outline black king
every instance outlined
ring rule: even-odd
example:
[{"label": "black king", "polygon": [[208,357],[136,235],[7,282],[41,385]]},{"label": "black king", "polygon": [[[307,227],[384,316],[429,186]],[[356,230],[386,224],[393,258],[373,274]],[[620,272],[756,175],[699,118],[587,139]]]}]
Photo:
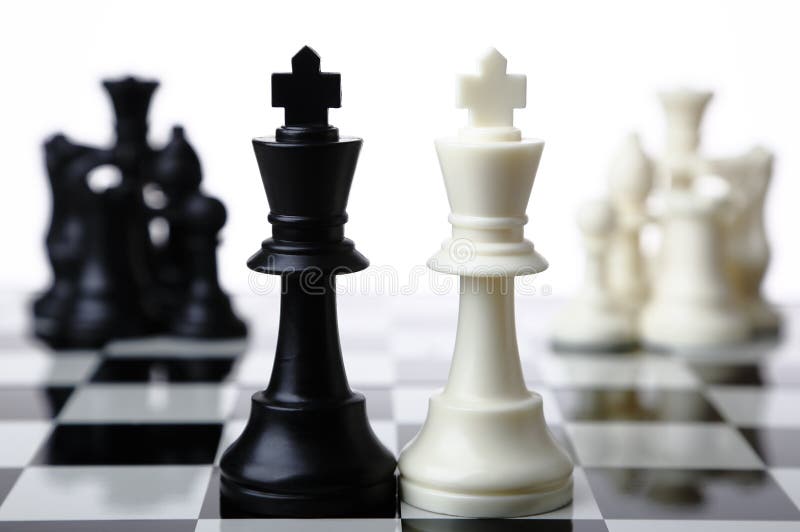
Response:
[{"label": "black king", "polygon": [[395,458],[376,438],[367,419],[364,396],[349,389],[341,353],[336,312],[335,275],[366,269],[368,262],[344,236],[345,209],[362,141],[358,138],[340,137],[337,129],[328,124],[327,109],[340,107],[340,75],[320,72],[320,57],[306,46],[292,58],[292,74],[272,74],[272,105],[285,108],[285,125],[277,130],[275,136],[252,140],[269,205],[273,235],[247,263],[253,271],[281,276],[282,291],[279,332],[273,369],[268,388],[253,395],[251,413],[243,433],[223,455],[221,463],[221,499],[247,512],[261,515],[317,517],[393,516],[396,503]]}]

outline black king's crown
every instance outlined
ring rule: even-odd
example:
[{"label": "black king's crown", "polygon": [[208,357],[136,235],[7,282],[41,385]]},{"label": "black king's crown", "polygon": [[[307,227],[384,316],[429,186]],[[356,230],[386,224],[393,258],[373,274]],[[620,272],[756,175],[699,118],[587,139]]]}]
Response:
[{"label": "black king's crown", "polygon": [[362,142],[361,138],[339,137],[338,129],[328,124],[328,109],[341,107],[340,74],[320,72],[320,57],[307,45],[292,58],[292,73],[277,73],[272,75],[272,106],[285,108],[285,124],[277,129],[275,137],[254,138],[253,146],[271,211],[268,218],[273,227],[273,237],[262,242],[262,248],[248,260],[248,265],[252,270],[263,273],[280,274],[317,268],[324,272],[348,273],[362,270],[368,266],[368,260],[356,250],[352,241],[344,237],[344,225],[347,220],[346,205]]}]

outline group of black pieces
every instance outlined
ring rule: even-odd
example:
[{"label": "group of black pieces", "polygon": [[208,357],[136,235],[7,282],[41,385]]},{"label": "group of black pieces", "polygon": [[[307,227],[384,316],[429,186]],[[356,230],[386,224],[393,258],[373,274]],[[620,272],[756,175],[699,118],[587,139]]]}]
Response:
[{"label": "group of black pieces", "polygon": [[[53,135],[44,145],[46,166],[52,193],[52,213],[46,244],[53,275],[52,284],[33,304],[35,334],[53,347],[61,349],[97,348],[117,340],[165,335],[193,339],[228,339],[245,337],[246,327],[233,311],[228,297],[218,284],[216,254],[218,234],[227,219],[223,203],[202,193],[200,160],[179,125],[173,128],[170,141],[159,150],[148,144],[148,109],[158,82],[128,78],[103,82],[113,104],[116,121],[116,141],[109,149],[76,144],[62,134]],[[93,184],[90,178],[102,169],[115,170],[119,182]]]},{"label": "group of black pieces", "polygon": [[[280,320],[273,370],[267,389],[253,394],[250,416],[242,434],[221,457],[220,497],[222,506],[247,515],[295,517],[357,517],[394,515],[397,507],[396,458],[375,436],[368,421],[364,396],[349,389],[338,334],[335,285],[336,275],[364,270],[369,262],[344,235],[347,201],[362,142],[361,138],[343,137],[328,122],[328,109],[341,107],[340,75],[321,72],[319,55],[306,46],[292,58],[292,73],[272,75],[272,105],[285,109],[285,124],[273,136],[253,139],[255,154],[270,208],[272,235],[246,263],[253,271],[281,276]],[[106,84],[117,111],[118,144],[109,151],[74,146],[60,136],[48,143],[48,167],[58,204],[48,242],[57,284],[36,305],[37,320],[56,316],[54,333],[40,335],[59,345],[74,345],[77,338],[97,339],[145,332],[145,317],[174,316],[162,321],[167,333],[213,337],[245,333],[215,281],[214,246],[225,216],[221,204],[198,193],[199,162],[179,129],[168,146],[158,153],[146,145],[146,108],[155,85],[130,79]],[[89,170],[101,164],[117,165],[123,176],[122,185],[99,196],[86,189],[85,178]],[[156,247],[145,235],[148,219],[161,215],[171,226],[167,247]],[[165,209],[153,209],[142,200],[143,189],[151,182],[160,186],[168,200]],[[90,289],[97,285],[107,290],[98,294]],[[79,334],[67,330],[80,325]]]}]

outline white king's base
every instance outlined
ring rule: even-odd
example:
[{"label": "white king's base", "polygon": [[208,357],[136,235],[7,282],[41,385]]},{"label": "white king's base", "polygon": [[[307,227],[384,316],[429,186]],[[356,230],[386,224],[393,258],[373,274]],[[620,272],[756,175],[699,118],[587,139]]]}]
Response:
[{"label": "white king's base", "polygon": [[529,398],[517,401],[490,404],[461,403],[443,395],[431,397],[428,418],[421,432],[402,453],[399,466],[401,471],[401,496],[406,503],[431,512],[468,517],[513,517],[543,513],[562,507],[572,500],[572,463],[566,454],[555,442],[547,429],[542,411],[542,400],[538,394],[531,393]]},{"label": "white king's base", "polygon": [[641,319],[641,332],[644,343],[656,348],[664,348],[680,351],[711,348],[717,346],[729,346],[745,342],[749,338],[750,328],[746,316],[738,307],[717,305],[694,306],[663,303],[657,301],[645,307]]},{"label": "white king's base", "polygon": [[449,492],[425,487],[407,480],[401,481],[401,494],[405,502],[421,509],[442,514],[475,518],[497,518],[518,517],[546,513],[571,503],[573,486],[571,477],[563,485],[541,492],[497,494],[476,494]]}]

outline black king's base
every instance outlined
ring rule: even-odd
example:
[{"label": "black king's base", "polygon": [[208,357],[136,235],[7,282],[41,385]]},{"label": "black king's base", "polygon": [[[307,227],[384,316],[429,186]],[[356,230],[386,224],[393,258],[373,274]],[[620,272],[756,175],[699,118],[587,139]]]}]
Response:
[{"label": "black king's base", "polygon": [[351,391],[347,382],[340,349],[333,275],[314,272],[317,278],[301,273],[283,274],[279,334],[272,376],[268,388],[253,395],[251,414],[243,433],[221,458],[221,493],[223,504],[231,503],[249,513],[279,517],[391,517],[395,514],[396,500],[395,459],[376,437],[368,422],[363,395]]}]

